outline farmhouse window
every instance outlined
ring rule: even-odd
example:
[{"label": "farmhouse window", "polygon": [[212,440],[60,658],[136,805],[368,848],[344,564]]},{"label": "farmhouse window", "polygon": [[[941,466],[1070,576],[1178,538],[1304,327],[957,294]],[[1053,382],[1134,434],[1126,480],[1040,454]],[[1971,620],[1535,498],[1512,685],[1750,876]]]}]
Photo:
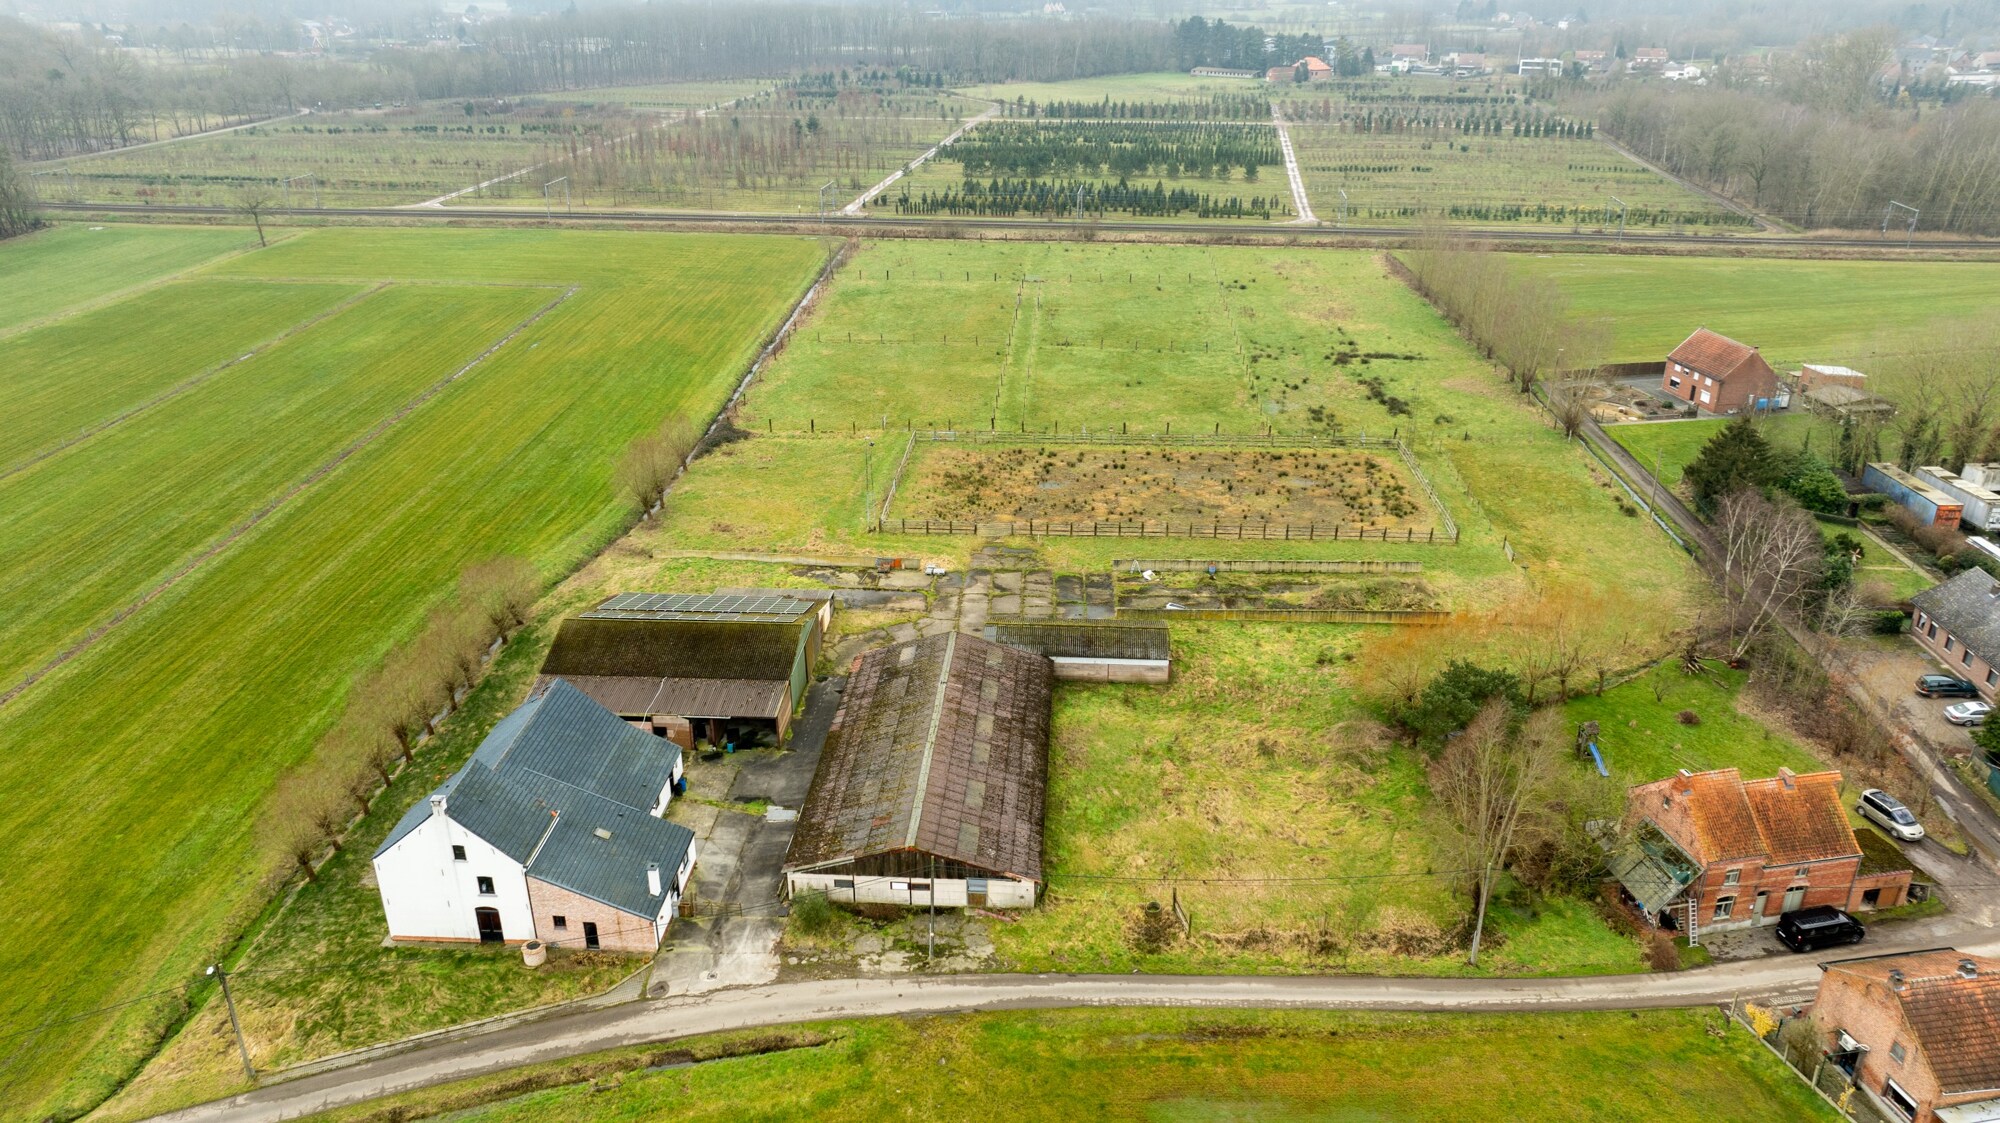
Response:
[{"label": "farmhouse window", "polygon": [[1709,404],[1712,400],[1712,396],[1708,390],[1702,390],[1699,395],[1700,399],[1703,404]]},{"label": "farmhouse window", "polygon": [[1899,1085],[1892,1078],[1885,1078],[1884,1089],[1884,1098],[1906,1119],[1914,1119],[1918,1112],[1918,1106],[1915,1100]]},{"label": "farmhouse window", "polygon": [[492,896],[496,892],[493,878],[485,876],[476,877],[477,892],[481,895]]},{"label": "farmhouse window", "polygon": [[1985,680],[1986,685],[1990,687],[2000,684],[2000,670],[1988,670]]},{"label": "farmhouse window", "polygon": [[1679,388],[1682,384],[1682,380],[1678,377],[1669,377],[1669,388]]},{"label": "farmhouse window", "polygon": [[1933,622],[1927,625],[1926,637],[1935,639],[1937,635],[1937,625]]},{"label": "farmhouse window", "polygon": [[1955,638],[1951,634],[1947,633],[1944,643],[1944,651],[1949,652],[1955,650]]},{"label": "farmhouse window", "polygon": [[453,861],[463,861],[467,860],[466,848],[462,845],[451,846]]},{"label": "farmhouse window", "polygon": [[1965,649],[1962,654],[1961,663],[1964,666],[1969,666],[1972,658],[1972,653],[1969,649]]},{"label": "farmhouse window", "polygon": [[1714,911],[1714,919],[1727,919],[1732,915],[1735,896],[1726,895],[1717,898]]},{"label": "farmhouse window", "polygon": [[1890,1056],[1896,1063],[1900,1064],[1904,1062],[1906,1058],[1906,1050],[1900,1041],[1892,1043],[1890,1050]]},{"label": "farmhouse window", "polygon": [[552,916],[552,925],[555,930],[567,930],[567,920],[565,915],[557,914]]},{"label": "farmhouse window", "polygon": [[851,890],[855,889],[855,883],[854,879],[848,878],[836,878],[833,882],[833,888]]},{"label": "farmhouse window", "polygon": [[1920,627],[1924,626],[1928,620],[1927,614],[1921,612],[1917,612],[1915,617],[1916,625]]},{"label": "farmhouse window", "polygon": [[1725,874],[1724,881],[1724,885],[1729,886],[1739,885],[1741,869],[1730,869]]},{"label": "farmhouse window", "polygon": [[595,922],[583,922],[585,947],[590,950],[600,950],[598,927]]}]

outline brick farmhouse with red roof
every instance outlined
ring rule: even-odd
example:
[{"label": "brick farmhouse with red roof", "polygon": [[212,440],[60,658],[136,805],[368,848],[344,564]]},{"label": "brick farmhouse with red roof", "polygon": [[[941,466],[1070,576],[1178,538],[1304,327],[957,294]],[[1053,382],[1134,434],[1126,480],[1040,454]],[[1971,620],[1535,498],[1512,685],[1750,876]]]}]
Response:
[{"label": "brick farmhouse with red roof", "polygon": [[2000,960],[1944,949],[1826,962],[1812,1013],[1829,1064],[1844,1069],[1885,1118],[1910,1120],[1914,1123],[1976,1123],[2000,1118]]},{"label": "brick farmhouse with red roof", "polygon": [[1725,415],[1771,407],[1779,390],[1777,374],[1761,356],[1758,349],[1700,327],[1669,354],[1663,370],[1662,390],[1708,414]]},{"label": "brick farmhouse with red roof", "polygon": [[1701,773],[1686,773],[1630,788],[1620,844],[1612,854],[1611,871],[1650,919],[1684,924],[1691,937],[1708,930],[1744,928],[1775,923],[1784,912],[1823,904],[1857,911],[1905,903],[1912,873],[1889,846],[1864,850],[1841,805],[1841,773],[1829,771],[1800,775],[1782,767],[1775,778],[1745,781],[1734,767]]}]

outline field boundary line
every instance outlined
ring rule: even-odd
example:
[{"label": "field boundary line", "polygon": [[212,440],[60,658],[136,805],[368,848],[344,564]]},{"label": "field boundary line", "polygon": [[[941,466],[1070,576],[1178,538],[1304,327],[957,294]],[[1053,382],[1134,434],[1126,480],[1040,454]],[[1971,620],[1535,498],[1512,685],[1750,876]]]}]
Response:
[{"label": "field boundary line", "polygon": [[1296,217],[1292,220],[1292,224],[1317,224],[1317,219],[1313,211],[1305,189],[1286,121],[1282,114],[1279,102],[1274,100],[1270,104],[1273,124],[1276,131],[1290,184]]},{"label": "field boundary line", "polygon": [[298,334],[353,308],[387,288],[392,283],[384,281],[363,289],[253,345],[250,350],[204,369],[147,400],[37,452],[25,460],[0,469],[1,482],[125,422],[162,405],[200,386],[228,369],[258,356]]},{"label": "field boundary line", "polygon": [[1001,102],[996,101],[989,103],[987,109],[964,123],[950,134],[878,183],[868,189],[860,196],[842,208],[843,213],[850,215],[862,214],[868,204],[896,181],[934,157],[943,148],[953,143],[973,127],[997,116],[1001,109]]},{"label": "field boundary line", "polygon": [[[199,272],[221,263],[269,247],[247,243],[237,249],[229,250],[175,272],[96,297],[56,311],[39,318],[0,330],[0,342],[16,335],[46,327],[71,317],[99,310],[141,293],[173,283],[196,279]],[[303,230],[291,233],[271,235],[272,244],[279,244],[300,236]],[[256,280],[261,278],[221,275],[213,279],[235,280],[239,279]],[[360,283],[351,278],[341,278],[348,283]]]},{"label": "field boundary line", "polygon": [[288,114],[278,114],[232,125],[138,144],[112,147],[90,152],[32,162],[29,166],[60,164],[103,156],[126,153],[225,134],[270,123],[290,120],[309,115],[314,111],[308,108],[302,108]]},{"label": "field boundary line", "polygon": [[0,695],[0,706],[5,706],[48,675],[86,651],[177,584],[198,571],[300,495],[332,474],[337,468],[375,442],[392,427],[466,375],[581,289],[575,284],[527,316],[473,358],[422,391],[308,474],[192,557],[138,599],[120,609],[74,643],[60,651]]}]

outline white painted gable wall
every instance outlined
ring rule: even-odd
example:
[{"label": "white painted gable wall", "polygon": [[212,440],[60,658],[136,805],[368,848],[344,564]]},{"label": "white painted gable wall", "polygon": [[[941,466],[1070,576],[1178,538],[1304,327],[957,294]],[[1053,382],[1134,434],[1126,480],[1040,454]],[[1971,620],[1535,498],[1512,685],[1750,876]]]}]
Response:
[{"label": "white painted gable wall", "polygon": [[[517,942],[535,938],[523,866],[445,816],[434,813],[373,863],[391,936],[401,939],[478,940],[476,908],[491,907],[498,909],[505,939]],[[492,877],[495,893],[489,897],[478,893],[476,877]],[[464,845],[468,860],[454,861],[451,846]]]}]

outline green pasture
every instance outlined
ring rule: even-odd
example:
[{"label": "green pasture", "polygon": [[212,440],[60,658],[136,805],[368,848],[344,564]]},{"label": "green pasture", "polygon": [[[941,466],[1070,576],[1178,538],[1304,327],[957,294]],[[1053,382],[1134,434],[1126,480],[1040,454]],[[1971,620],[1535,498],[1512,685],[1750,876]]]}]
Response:
[{"label": "green pasture", "polygon": [[12,421],[0,434],[0,473],[17,469],[28,459],[49,454],[64,443],[144,411],[163,396],[221,372],[228,363],[272,341],[301,322],[365,291],[359,286],[302,284],[290,285],[197,279],[158,286],[113,304],[0,339],[0,369]]},{"label": "green pasture", "polygon": [[[1670,660],[1600,694],[1581,695],[1566,703],[1565,712],[1573,726],[1592,720],[1600,723],[1599,747],[1612,778],[1605,782],[1619,788],[1667,777],[1682,769],[1696,772],[1728,767],[1738,767],[1746,778],[1771,777],[1781,765],[1803,773],[1824,767],[1803,746],[1738,709],[1738,698],[1749,675],[1715,662],[1706,663],[1703,675],[1686,675],[1676,660]],[[1584,757],[1578,767],[1594,771],[1594,766]],[[1693,723],[1683,722],[1682,714],[1693,715]]]},{"label": "green pasture", "polygon": [[10,685],[217,544],[250,514],[277,499],[432,385],[450,375],[557,293],[540,288],[403,286],[385,289],[187,393],[0,481],[0,653],[0,680]]},{"label": "green pasture", "polygon": [[1937,322],[1989,319],[2000,304],[2000,269],[1989,264],[1952,262],[1799,260],[1566,254],[1516,256],[1514,265],[1528,275],[1550,277],[1562,285],[1578,315],[1602,321],[1611,333],[1610,362],[1659,360],[1701,325],[1760,348],[1766,359],[1781,370],[1794,369],[1802,362],[1837,362],[1868,372],[1876,359],[1906,349],[1915,330]]},{"label": "green pasture", "polygon": [[[1005,1012],[860,1020],[713,1036],[631,1049],[405,1094],[386,1105],[408,1119],[444,1114],[469,1123],[590,1123],[664,1117],[690,1121],[811,1118],[832,1121],[962,1117],[969,1103],[1005,1104],[1008,1117],[1026,1120],[1241,1121],[1452,1123],[1473,1118],[1532,1121],[1646,1119],[1667,1123],[1834,1121],[1841,1118],[1763,1045],[1711,1009],[1586,1013],[1439,1014],[1159,1009]],[[335,1112],[329,1119],[356,1123],[384,1105]],[[691,1067],[650,1070],[672,1060],[695,1061]]]},{"label": "green pasture", "polygon": [[[51,1022],[12,1054],[6,1118],[65,1115],[97,1102],[127,1075],[181,1008],[184,990],[263,905],[271,861],[250,830],[280,771],[303,758],[340,710],[347,686],[411,633],[468,564],[506,553],[526,557],[553,576],[581,562],[624,527],[630,508],[611,483],[612,468],[627,442],[675,413],[702,418],[719,405],[758,344],[809,280],[823,251],[811,240],[566,232],[333,229],[309,232],[209,271],[230,280],[357,287],[378,278],[528,284],[477,291],[407,284],[369,298],[379,317],[337,317],[274,349],[266,379],[329,383],[304,393],[328,430],[353,427],[370,394],[378,424],[421,387],[495,340],[566,285],[577,293],[471,372],[400,420],[85,651],[0,709],[0,787],[14,795],[2,819],[0,907],[49,922],[34,946],[0,953],[0,1033],[15,1035]],[[290,410],[254,423],[227,408],[193,409],[198,400],[247,401],[229,372],[188,393],[182,443],[191,452],[242,444],[254,487],[230,492],[241,520],[283,486],[282,464],[302,483],[315,458],[273,453],[272,441],[332,442],[329,434],[302,435]],[[241,468],[182,476],[184,490],[212,493]],[[95,440],[52,460],[88,469]],[[167,458],[138,458],[134,470],[180,472]],[[363,374],[344,365],[371,354],[377,370]]]},{"label": "green pasture", "polygon": [[216,257],[255,245],[255,234],[235,228],[62,224],[10,241],[0,257],[0,333],[187,270]]},{"label": "green pasture", "polygon": [[[1698,456],[1703,446],[1733,419],[1704,418],[1669,422],[1643,422],[1607,425],[1604,430],[1631,453],[1668,488],[1679,488],[1685,468]],[[1794,449],[1809,446],[1830,456],[1839,432],[1831,423],[1801,409],[1756,419],[1760,431],[1775,447]]]}]

